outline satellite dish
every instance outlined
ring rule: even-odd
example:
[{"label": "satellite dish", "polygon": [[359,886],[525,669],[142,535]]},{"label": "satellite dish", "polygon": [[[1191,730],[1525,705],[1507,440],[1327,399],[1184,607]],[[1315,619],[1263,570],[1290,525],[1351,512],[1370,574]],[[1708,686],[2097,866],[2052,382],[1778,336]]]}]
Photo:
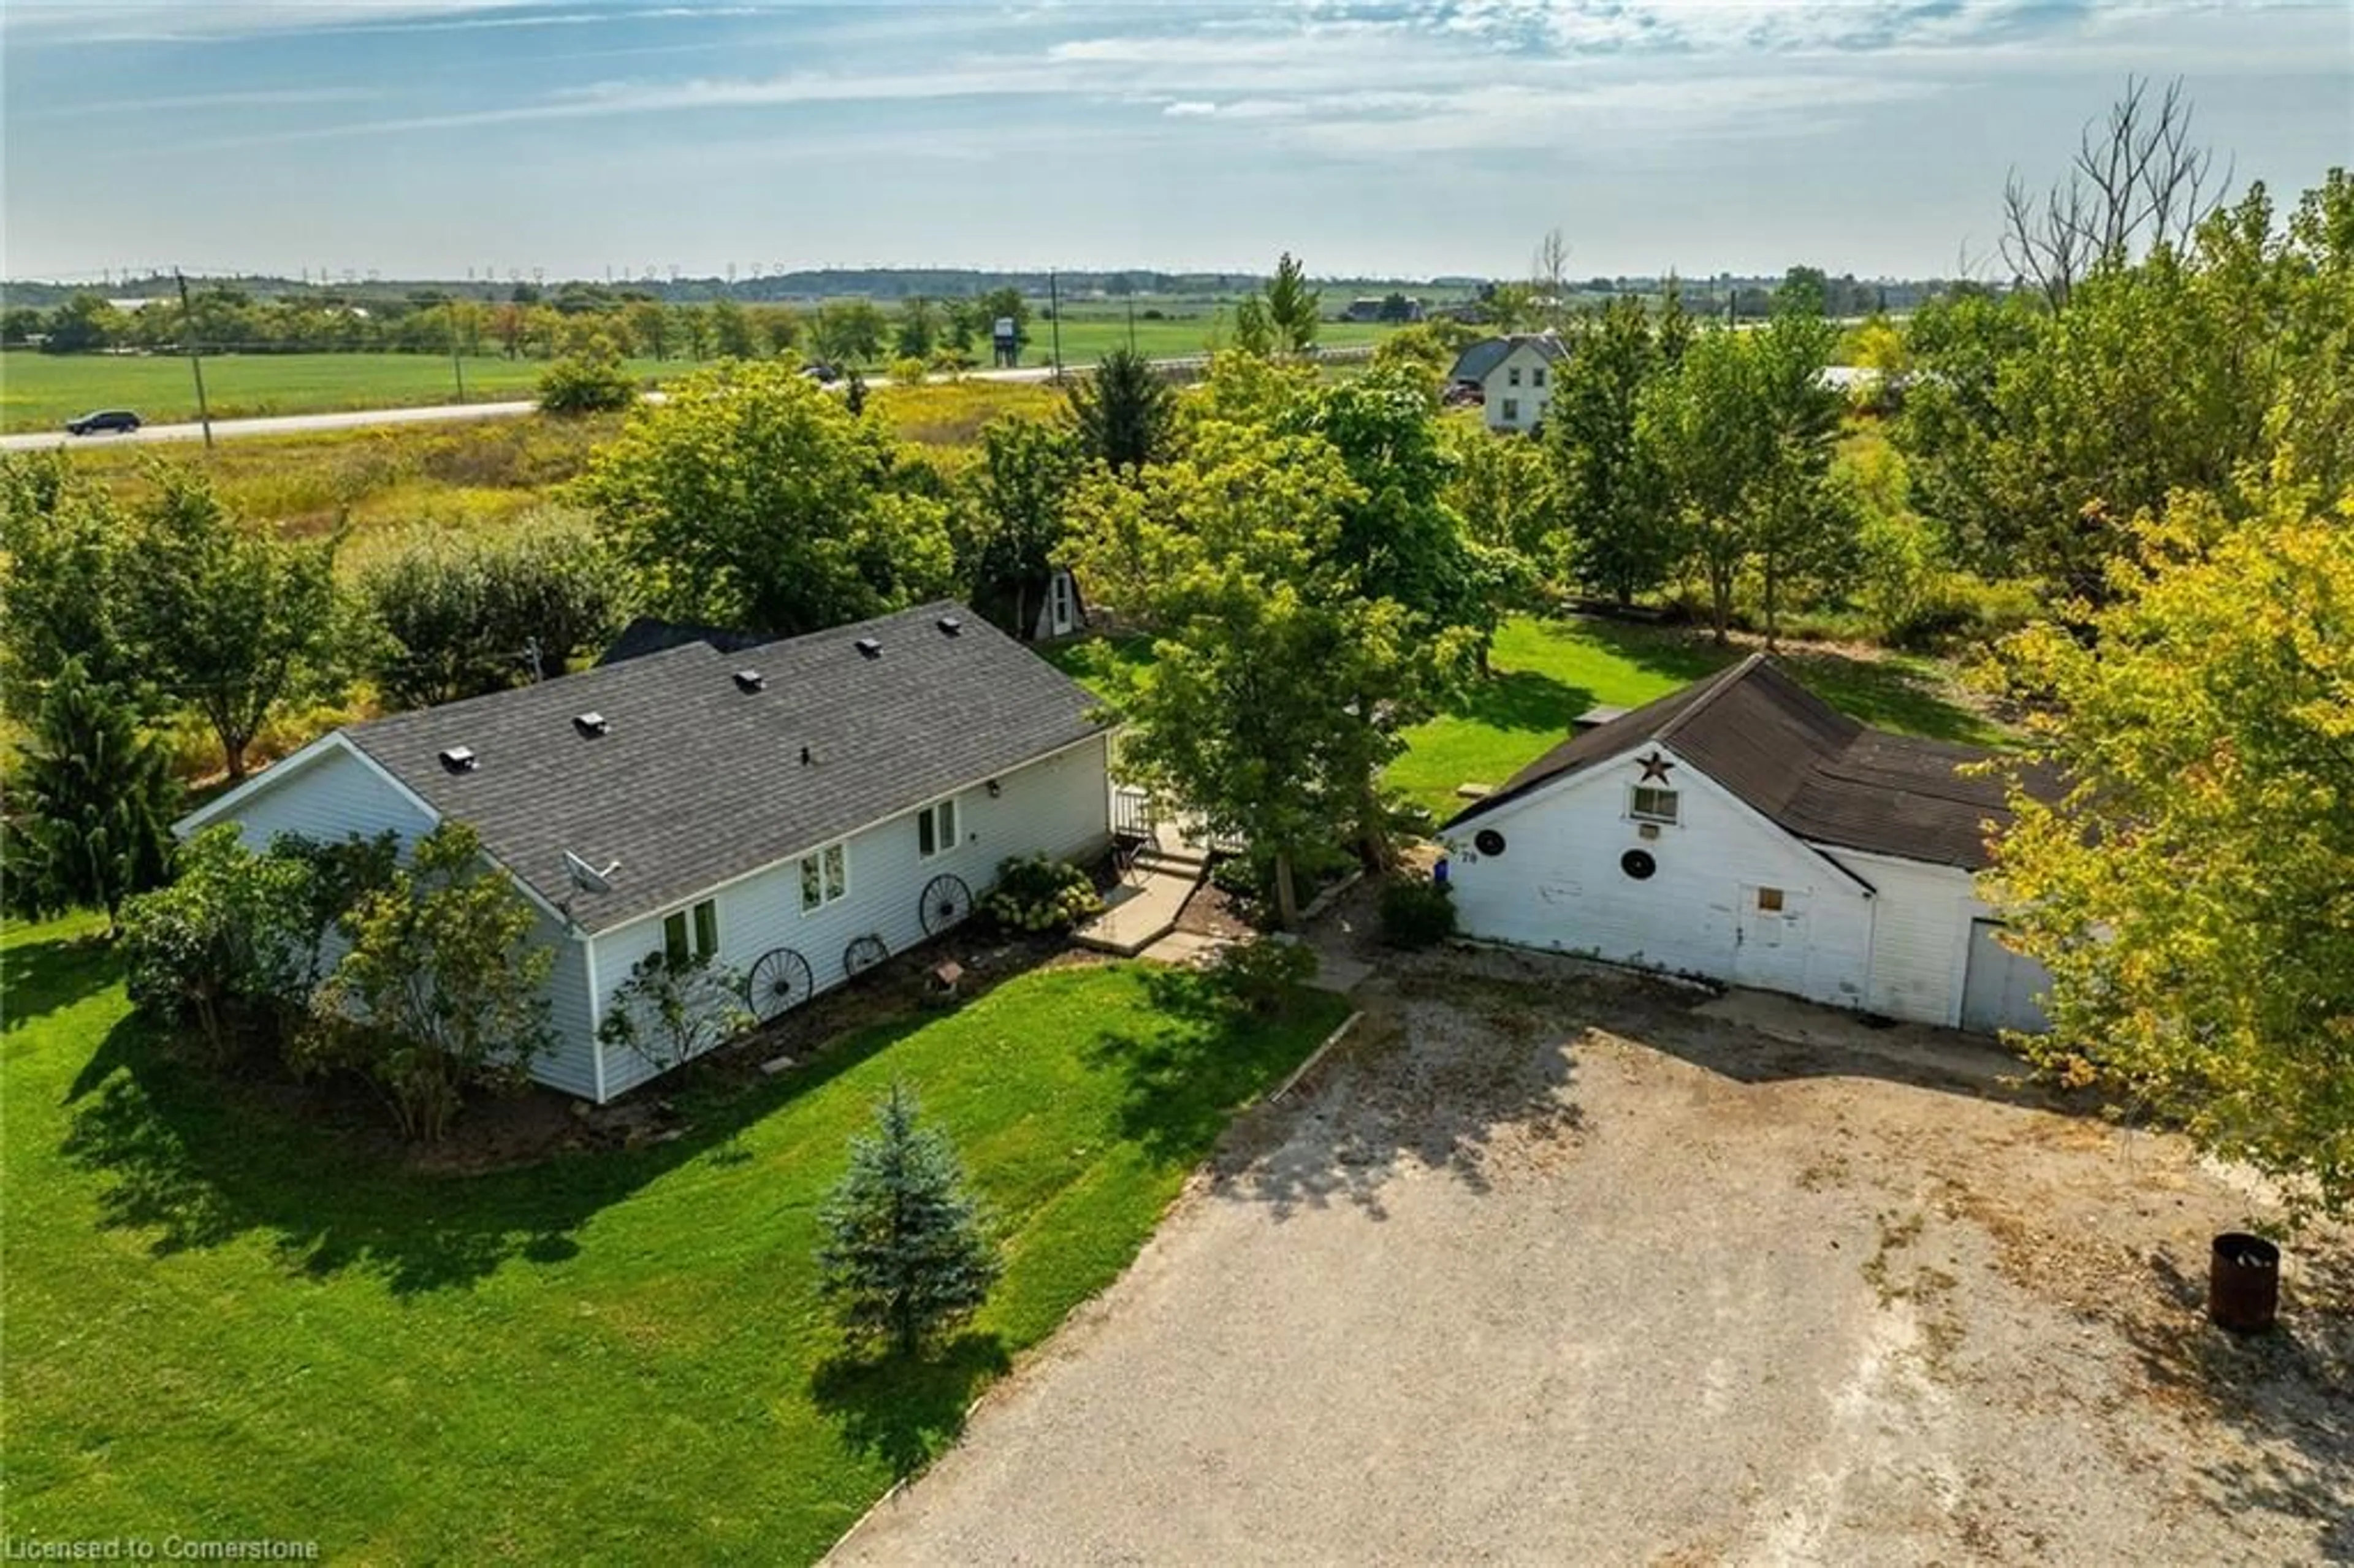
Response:
[{"label": "satellite dish", "polygon": [[600,870],[570,851],[562,852],[569,879],[578,890],[592,893],[606,893],[613,890],[612,877],[621,863],[617,858]]}]

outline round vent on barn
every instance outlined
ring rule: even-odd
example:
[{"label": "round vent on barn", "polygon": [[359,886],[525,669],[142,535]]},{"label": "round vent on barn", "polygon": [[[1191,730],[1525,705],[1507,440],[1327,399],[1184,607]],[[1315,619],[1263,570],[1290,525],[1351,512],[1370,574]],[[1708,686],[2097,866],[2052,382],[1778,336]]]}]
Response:
[{"label": "round vent on barn", "polygon": [[1641,849],[1630,849],[1621,855],[1620,865],[1625,874],[1636,880],[1649,879],[1657,872],[1657,863],[1651,853]]},{"label": "round vent on barn", "polygon": [[1477,832],[1474,839],[1474,845],[1479,853],[1487,857],[1499,857],[1505,852],[1507,845],[1504,836],[1495,829],[1483,829]]}]

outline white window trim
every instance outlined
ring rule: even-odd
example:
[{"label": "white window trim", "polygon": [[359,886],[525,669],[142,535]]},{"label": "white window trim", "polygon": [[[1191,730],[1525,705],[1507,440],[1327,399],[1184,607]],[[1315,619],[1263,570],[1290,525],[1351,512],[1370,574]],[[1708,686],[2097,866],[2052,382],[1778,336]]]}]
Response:
[{"label": "white window trim", "polygon": [[[1681,790],[1672,786],[1628,784],[1626,814],[1631,821],[1659,825],[1681,825]],[[1640,810],[1635,802],[1638,789],[1668,794],[1674,799],[1676,810],[1671,816]]]},{"label": "white window trim", "polygon": [[[716,959],[722,949],[716,896],[695,899],[664,911],[659,917],[660,949],[667,955],[669,948],[669,922],[673,918],[683,919],[684,923],[685,949],[690,962],[705,958]],[[713,943],[707,953],[698,951],[696,913],[705,906],[710,906]]]},{"label": "white window trim", "polygon": [[[795,869],[802,918],[813,917],[851,896],[854,886],[853,868],[848,852],[849,839],[845,838],[816,846],[797,859]],[[840,850],[842,862],[842,892],[829,895],[826,892],[824,859],[828,852]],[[813,862],[817,863],[820,898],[814,906],[808,902],[806,885],[801,880],[807,866]]]},{"label": "white window trim", "polygon": [[[928,803],[917,810],[919,862],[928,863],[955,853],[961,845],[961,810],[958,797],[952,794]],[[923,823],[927,819],[931,822],[934,847],[928,853],[921,850]],[[950,819],[947,825],[949,831],[944,835],[937,814],[945,806]]]}]

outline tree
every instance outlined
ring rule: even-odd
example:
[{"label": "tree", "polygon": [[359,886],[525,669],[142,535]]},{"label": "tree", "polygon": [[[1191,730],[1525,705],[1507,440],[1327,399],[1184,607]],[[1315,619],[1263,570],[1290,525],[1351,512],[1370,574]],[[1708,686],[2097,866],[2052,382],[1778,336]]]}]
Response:
[{"label": "tree", "polygon": [[673,336],[672,316],[667,308],[653,300],[638,300],[625,306],[623,319],[630,336],[640,353],[660,360],[669,359]]},{"label": "tree", "polygon": [[1174,391],[1140,352],[1118,347],[1101,360],[1092,376],[1075,378],[1066,394],[1084,453],[1116,471],[1134,472],[1167,450],[1173,420]]},{"label": "tree", "polygon": [[1104,473],[1082,486],[1072,505],[1084,569],[1097,596],[1153,628],[1155,660],[1150,680],[1131,681],[1117,700],[1129,722],[1122,765],[1151,791],[1201,812],[1214,831],[1248,838],[1272,874],[1279,920],[1297,921],[1294,868],[1331,853],[1357,827],[1379,768],[1400,747],[1380,694],[1406,691],[1427,646],[1413,636],[1407,613],[1393,601],[1366,599],[1339,556],[1343,505],[1361,497],[1340,452],[1321,434],[1278,428],[1289,382],[1262,361],[1230,360],[1214,373],[1182,454],[1125,484]]},{"label": "tree", "polygon": [[683,954],[659,948],[637,962],[615,991],[598,1031],[599,1042],[610,1048],[631,1050],[660,1070],[673,1068],[716,1047],[749,1026],[754,1019],[742,1001],[742,977],[711,954]]},{"label": "tree", "polygon": [[965,505],[968,538],[966,576],[973,604],[1018,636],[1035,624],[1048,573],[1059,565],[1066,535],[1066,506],[1085,463],[1080,442],[1071,432],[1040,419],[1002,417],[982,428],[981,461],[967,471]]},{"label": "tree", "polygon": [[140,732],[135,713],[90,679],[80,660],[68,658],[36,712],[30,737],[17,746],[21,768],[14,813],[19,836],[8,868],[12,901],[43,910],[93,905],[105,910],[112,931],[125,898],[162,884],[169,863],[171,820],[178,794],[161,747]]},{"label": "tree", "polygon": [[1728,641],[1734,586],[1750,550],[1746,524],[1752,482],[1770,466],[1770,438],[1755,418],[1756,405],[1741,336],[1728,328],[1698,334],[1675,371],[1647,388],[1638,418],[1642,444],[1657,468],[1692,560],[1704,577],[1711,593],[1714,639],[1720,646]]},{"label": "tree", "polygon": [[1271,357],[1276,351],[1277,333],[1264,296],[1253,291],[1237,302],[1235,315],[1235,347],[1241,354],[1261,359]]},{"label": "tree", "polygon": [[916,465],[902,463],[887,435],[784,364],[763,362],[716,367],[670,384],[666,403],[633,410],[617,439],[597,450],[573,493],[591,514],[609,550],[633,573],[644,608],[653,613],[792,635],[832,627],[928,597],[954,580],[954,554],[946,505],[921,492]]},{"label": "tree", "polygon": [[12,712],[25,713],[71,658],[80,657],[92,680],[134,698],[149,695],[141,689],[142,664],[125,603],[125,538],[130,526],[109,490],[70,465],[60,453],[0,454],[0,593],[5,593],[6,614],[0,617],[0,687]]},{"label": "tree", "polygon": [[722,298],[709,305],[709,316],[714,347],[720,357],[749,359],[759,355],[760,345],[753,332],[751,323],[743,307],[734,300]]},{"label": "tree", "polygon": [[1553,471],[1560,537],[1566,547],[1568,570],[1587,590],[1606,595],[1624,607],[1665,581],[1681,556],[1683,544],[1654,452],[1639,439],[1638,418],[1647,385],[1665,372],[1642,300],[1632,295],[1617,298],[1586,323],[1565,363],[1554,368],[1556,382],[1543,440]]},{"label": "tree", "polygon": [[2076,284],[2094,270],[2129,264],[2141,252],[2160,248],[2184,250],[2200,226],[2220,206],[2230,183],[2230,169],[2215,181],[2212,149],[2192,146],[2189,136],[2194,111],[2178,76],[2153,103],[2147,78],[2131,76],[2104,121],[2086,121],[2068,173],[2038,196],[2014,169],[2005,184],[2000,254],[2015,277],[2032,282],[2056,313],[2069,306]]},{"label": "tree", "polygon": [[819,307],[811,328],[811,344],[822,359],[845,366],[870,364],[880,356],[890,328],[882,310],[868,300],[859,299],[832,302]]},{"label": "tree", "polygon": [[231,781],[244,778],[247,748],[275,710],[307,686],[328,683],[341,630],[334,563],[341,535],[320,544],[295,544],[239,524],[226,513],[203,475],[165,469],[158,471],[159,493],[137,515],[128,586],[136,644],[148,654],[156,681],[202,715],[217,736]]},{"label": "tree", "polygon": [[2013,824],[1998,841],[1985,889],[2007,919],[2006,940],[2049,969],[2051,1033],[2020,1042],[2043,1069],[2179,1122],[2203,1147],[2284,1179],[2298,1202],[2343,1215],[2354,1203],[2354,642],[2345,620],[2354,599],[2354,504],[2318,510],[2310,487],[2284,482],[2285,461],[2230,498],[2186,495],[2135,524],[2136,556],[2111,565],[2112,592],[2076,635],[2050,625],[2016,637],[2004,651],[2016,689],[2034,699],[2034,737],[2062,791],[2050,799],[2012,783]]},{"label": "tree", "polygon": [[1744,344],[1756,394],[1755,415],[1772,439],[1767,469],[1755,478],[1750,501],[1750,549],[1762,592],[1762,607],[1769,647],[1778,636],[1778,616],[1786,588],[1840,579],[1852,566],[1859,516],[1853,500],[1829,475],[1845,400],[1823,379],[1837,331],[1819,314],[1786,307]]},{"label": "tree", "polygon": [[1303,355],[1314,347],[1320,325],[1320,291],[1308,285],[1303,265],[1288,251],[1280,256],[1275,275],[1269,280],[1265,291],[1267,315],[1278,348],[1291,355]]},{"label": "tree", "polygon": [[821,1289],[848,1337],[887,1341],[902,1355],[913,1355],[927,1339],[978,1311],[1002,1270],[982,1209],[968,1190],[960,1163],[945,1134],[918,1125],[917,1097],[897,1081],[875,1107],[874,1131],[852,1140],[850,1167],[825,1202],[819,1218],[826,1238],[817,1254]]},{"label": "tree", "polygon": [[1831,313],[1828,277],[1820,268],[1794,264],[1787,270],[1784,281],[1776,292],[1775,306],[1776,310],[1811,316],[1824,316]]},{"label": "tree", "polygon": [[1503,557],[1507,570],[1501,585],[1503,599],[1527,607],[1545,565],[1560,556],[1564,547],[1559,526],[1553,474],[1545,450],[1529,441],[1498,440],[1479,427],[1452,423],[1442,428],[1453,459],[1445,499],[1450,510],[1460,519],[1468,540],[1491,556]]},{"label": "tree", "polygon": [[96,352],[116,344],[128,328],[122,313],[101,297],[80,292],[52,311],[42,352],[56,355]]},{"label": "tree", "polygon": [[409,866],[395,871],[386,887],[363,896],[342,923],[350,948],[319,991],[311,1025],[295,1044],[298,1065],[354,1071],[382,1093],[404,1137],[438,1141],[471,1088],[514,1089],[526,1082],[530,1063],[555,1046],[545,988],[555,954],[532,938],[536,915],[505,873],[484,863],[475,831],[453,819],[417,842]]},{"label": "tree", "polygon": [[1537,246],[1532,259],[1529,290],[1535,313],[1549,330],[1561,331],[1570,323],[1573,285],[1566,275],[1570,249],[1560,228],[1550,229]]},{"label": "tree", "polygon": [[938,345],[940,334],[939,313],[931,302],[919,294],[903,300],[894,338],[896,351],[900,356],[928,359]]},{"label": "tree", "polygon": [[537,398],[542,411],[557,417],[623,410],[635,404],[638,397],[637,382],[627,371],[620,355],[610,340],[599,335],[587,351],[554,361],[538,379]]}]

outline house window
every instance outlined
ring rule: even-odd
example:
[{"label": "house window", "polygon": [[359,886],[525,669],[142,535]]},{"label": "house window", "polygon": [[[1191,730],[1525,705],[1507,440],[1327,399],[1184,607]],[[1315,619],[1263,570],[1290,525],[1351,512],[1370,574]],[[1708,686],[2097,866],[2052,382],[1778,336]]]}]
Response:
[{"label": "house window", "polygon": [[804,914],[811,913],[847,896],[846,845],[837,842],[804,856],[801,863],[801,905]]},{"label": "house window", "polygon": [[1516,422],[1519,418],[1519,403],[1517,398],[1503,398],[1501,408],[1501,419],[1507,423]]},{"label": "house window", "polygon": [[1674,789],[1638,785],[1633,787],[1630,793],[1629,814],[1634,820],[1673,824],[1679,821],[1679,795]]},{"label": "house window", "polygon": [[1778,913],[1784,909],[1784,894],[1781,888],[1761,886],[1756,889],[1756,906],[1759,912]]},{"label": "house window", "polygon": [[703,900],[691,908],[673,912],[664,920],[664,952],[673,966],[684,966],[692,959],[707,959],[716,952],[718,945],[716,900]]},{"label": "house window", "polygon": [[1508,368],[1508,385],[1516,387],[1522,386],[1522,367],[1515,366]]},{"label": "house window", "polygon": [[1541,366],[1532,367],[1531,384],[1533,387],[1542,388],[1546,385],[1546,372],[1544,367]]},{"label": "house window", "polygon": [[954,849],[959,844],[956,800],[952,796],[923,809],[918,814],[919,856],[925,860]]}]

